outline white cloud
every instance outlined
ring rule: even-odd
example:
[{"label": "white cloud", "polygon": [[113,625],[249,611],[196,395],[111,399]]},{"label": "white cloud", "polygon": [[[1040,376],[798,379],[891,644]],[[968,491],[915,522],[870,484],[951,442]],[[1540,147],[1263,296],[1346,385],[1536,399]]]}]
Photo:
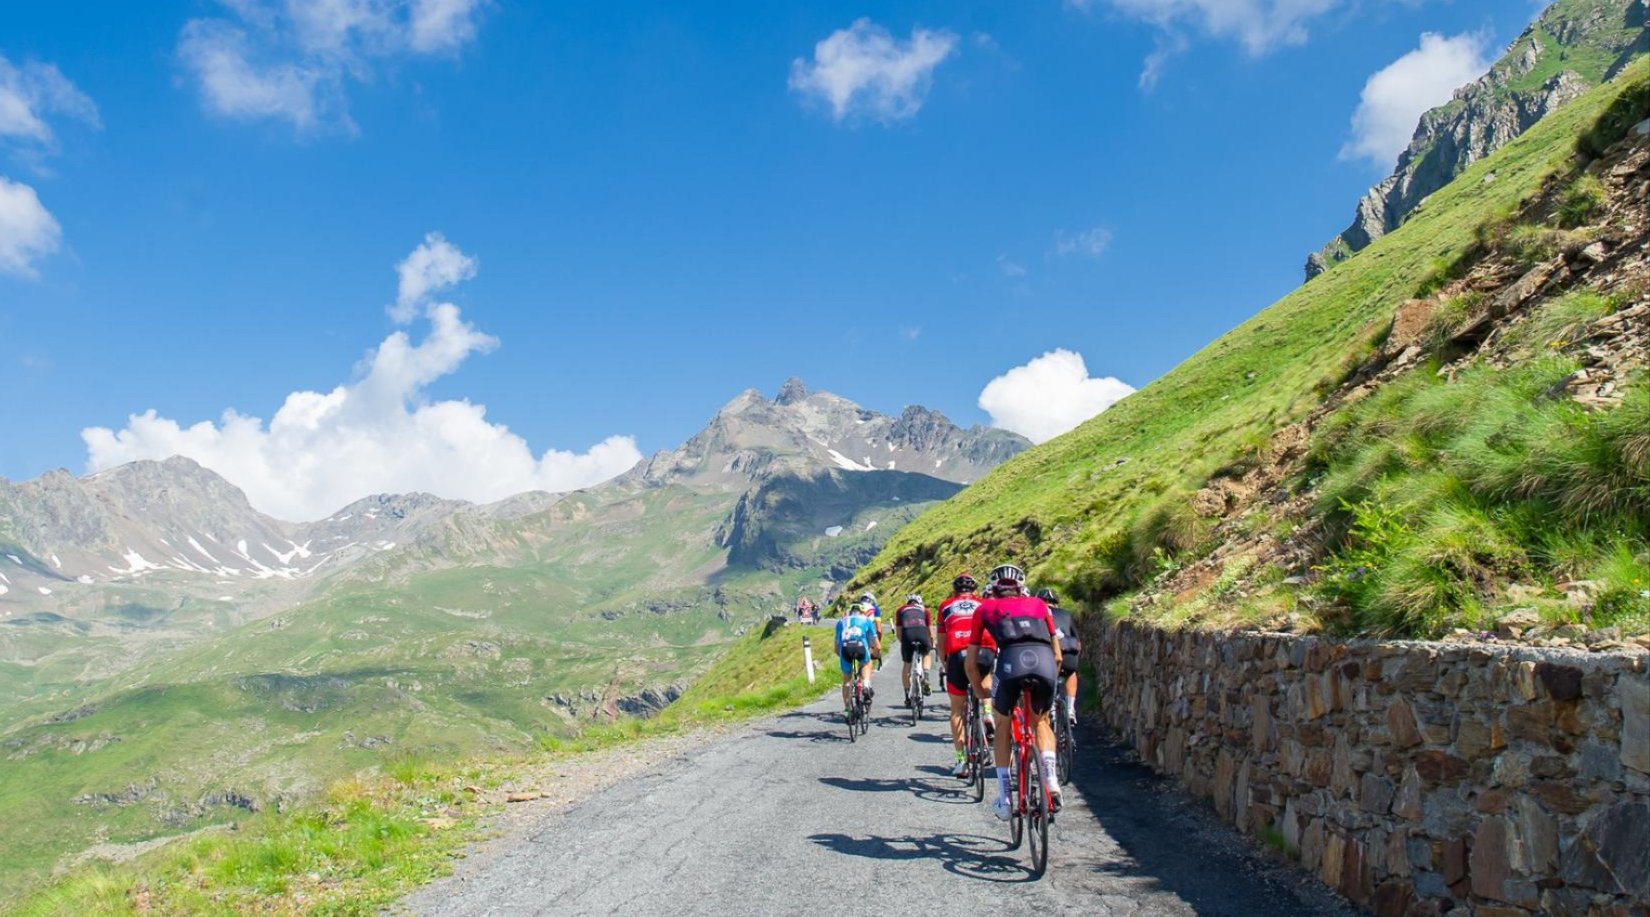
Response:
[{"label": "white cloud", "polygon": [[803,97],[814,97],[828,104],[834,121],[840,122],[852,116],[869,118],[887,123],[913,117],[925,101],[934,69],[957,50],[959,37],[951,31],[914,28],[908,41],[900,42],[885,29],[862,17],[848,28],[838,30],[816,44],[811,62],[799,57],[793,61],[788,87]]},{"label": "white cloud", "polygon": [[220,0],[230,13],[227,17],[194,19],[184,24],[177,47],[181,64],[196,80],[205,107],[215,115],[250,120],[269,118],[287,121],[302,132],[331,124],[351,131],[346,92],[349,83],[371,80],[378,65],[410,57],[454,52],[475,38],[478,16],[486,0],[283,0]]},{"label": "white cloud", "polygon": [[4,56],[0,56],[0,138],[16,143],[29,143],[49,148],[55,141],[54,134],[46,119],[47,115],[58,114],[95,126],[100,122],[96,105],[53,65],[28,61],[20,68],[11,64]]},{"label": "white cloud", "polygon": [[1390,167],[1411,140],[1422,113],[1448,101],[1456,89],[1484,74],[1493,62],[1488,53],[1488,36],[1480,32],[1449,37],[1427,32],[1421,36],[1419,47],[1371,76],[1363,89],[1359,105],[1352,118],[1352,135],[1340,152],[1341,159],[1367,159],[1382,167]]},{"label": "white cloud", "polygon": [[1043,442],[1068,431],[1105,410],[1134,391],[1132,387],[1113,377],[1090,378],[1084,359],[1079,353],[1057,348],[993,379],[980,393],[978,405],[990,414],[992,425],[1020,434],[1035,442]]},{"label": "white cloud", "polygon": [[58,223],[42,205],[34,189],[0,176],[0,272],[31,278],[38,276],[34,264],[38,259],[57,251],[62,233]]},{"label": "white cloud", "polygon": [[1062,230],[1056,232],[1054,255],[1062,257],[1077,255],[1082,257],[1097,258],[1108,249],[1113,239],[1113,234],[1108,228],[1097,227],[1072,234]]},{"label": "white cloud", "polygon": [[999,255],[996,260],[997,266],[1004,276],[1012,278],[1024,277],[1027,273],[1026,268],[1021,264],[1009,258],[1005,255]]},{"label": "white cloud", "polygon": [[449,243],[439,232],[428,233],[423,242],[405,259],[397,265],[398,295],[396,303],[387,310],[394,321],[403,324],[412,320],[431,294],[474,277],[478,267],[476,260]]},{"label": "white cloud", "polygon": [[625,471],[642,458],[632,437],[613,436],[580,453],[552,449],[536,456],[525,440],[502,425],[486,420],[486,407],[461,400],[429,401],[424,395],[429,384],[456,371],[469,356],[493,350],[499,342],[463,320],[456,305],[434,302],[423,309],[431,327],[416,345],[404,330],[392,333],[363,361],[359,377],[328,392],[301,391],[290,394],[269,422],[228,409],[217,424],[206,420],[186,427],[151,410],[130,416],[124,429],[88,428],[81,433],[88,449],[87,469],[93,472],[134,460],[187,455],[241,487],[258,509],[282,519],[319,519],[358,498],[380,492],[422,491],[485,503],[532,489],[564,491],[592,485]]},{"label": "white cloud", "polygon": [[1186,33],[1195,33],[1219,40],[1238,41],[1251,56],[1263,55],[1281,46],[1302,44],[1309,38],[1308,23],[1339,7],[1352,5],[1350,0],[1064,0],[1068,7],[1088,12],[1104,8],[1157,27],[1161,33],[1158,48],[1145,60],[1140,78],[1142,88],[1149,89],[1156,83],[1169,59],[1187,47]]}]

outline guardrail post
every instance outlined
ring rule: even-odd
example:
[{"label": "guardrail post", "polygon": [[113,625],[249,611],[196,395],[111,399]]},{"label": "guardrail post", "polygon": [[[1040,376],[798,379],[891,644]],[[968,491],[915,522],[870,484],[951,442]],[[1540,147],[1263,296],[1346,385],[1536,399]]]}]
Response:
[{"label": "guardrail post", "polygon": [[815,683],[815,671],[810,639],[804,635],[803,643],[803,647],[807,677],[810,684]]}]

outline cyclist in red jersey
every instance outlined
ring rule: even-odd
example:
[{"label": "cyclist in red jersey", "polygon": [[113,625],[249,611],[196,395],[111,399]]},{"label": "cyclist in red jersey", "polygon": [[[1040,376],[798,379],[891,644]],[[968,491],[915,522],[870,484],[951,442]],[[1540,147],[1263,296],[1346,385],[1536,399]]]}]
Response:
[{"label": "cyclist in red jersey", "polygon": [[[954,594],[939,605],[938,614],[940,621],[946,692],[950,702],[950,721],[956,761],[952,773],[959,778],[967,775],[964,732],[965,726],[967,687],[970,683],[965,666],[965,657],[973,631],[974,618],[982,600],[975,594],[978,584],[970,574],[964,573],[953,581]],[[995,643],[990,634],[983,636],[978,665],[988,673],[995,661]],[[983,702],[983,714],[990,718],[991,708],[989,700]],[[989,692],[990,677],[987,673],[986,684]]]},{"label": "cyclist in red jersey", "polygon": [[[1047,604],[1025,592],[1026,574],[1016,566],[1004,563],[991,573],[991,596],[975,611],[966,664],[967,673],[978,696],[993,700],[996,729],[994,752],[999,793],[993,810],[999,819],[1007,821],[1010,815],[1009,762],[1012,713],[1023,692],[1030,697],[1037,748],[1041,753],[1054,810],[1059,811],[1061,791],[1057,781],[1056,743],[1047,715],[1059,683],[1060,648],[1056,635],[1058,631]],[[994,637],[998,650],[994,669],[995,687],[986,687],[979,656],[987,635]]]}]

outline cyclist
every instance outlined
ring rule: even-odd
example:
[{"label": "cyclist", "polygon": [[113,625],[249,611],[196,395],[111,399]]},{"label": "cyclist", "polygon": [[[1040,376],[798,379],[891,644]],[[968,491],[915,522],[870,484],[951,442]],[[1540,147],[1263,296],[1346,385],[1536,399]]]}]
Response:
[{"label": "cyclist", "polygon": [[[938,614],[941,621],[942,653],[945,659],[945,689],[949,698],[951,730],[956,759],[952,774],[959,779],[967,775],[965,724],[968,678],[965,666],[966,653],[973,630],[974,617],[981,601],[975,592],[979,585],[969,573],[962,573],[953,582],[953,595],[941,603]],[[984,634],[978,654],[978,667],[986,674],[984,679],[988,694],[991,686],[989,673],[995,663],[995,642],[990,634]],[[982,714],[989,719],[991,715],[990,700],[982,702]]]},{"label": "cyclist", "polygon": [[[921,655],[925,670],[931,663],[930,657],[933,650],[932,619],[919,594],[908,595],[905,603],[895,612],[894,625],[898,630],[902,663],[902,687],[906,694],[905,705],[909,706],[909,696],[913,659]],[[930,687],[925,677],[921,687],[924,697],[930,693]]]},{"label": "cyclist", "polygon": [[1081,652],[1081,641],[1077,631],[1075,619],[1070,612],[1060,607],[1060,601],[1054,589],[1044,588],[1037,591],[1037,598],[1041,599],[1048,605],[1057,628],[1060,647],[1061,666],[1060,670],[1061,688],[1067,700],[1066,711],[1071,725],[1075,726],[1077,714],[1078,676],[1078,664]]},{"label": "cyclist", "polygon": [[[1011,564],[1002,564],[991,571],[991,596],[975,612],[966,665],[968,676],[978,696],[992,698],[996,723],[994,758],[997,770],[998,795],[993,809],[998,818],[1006,821],[1011,817],[1009,771],[1012,713],[1023,692],[1030,700],[1036,748],[1040,751],[1054,812],[1061,808],[1061,791],[1058,784],[1055,740],[1047,716],[1057,686],[1060,663],[1058,632],[1046,602],[1026,593],[1024,571]],[[986,689],[978,654],[987,633],[994,637],[998,647],[994,688]]]},{"label": "cyclist", "polygon": [[867,613],[873,620],[878,638],[877,647],[873,656],[873,661],[879,670],[883,663],[881,652],[880,639],[882,632],[882,612],[872,592],[866,591],[860,597],[858,601],[867,608]]},{"label": "cyclist", "polygon": [[860,666],[860,681],[868,701],[873,694],[870,682],[870,660],[880,653],[880,638],[877,633],[875,623],[869,616],[861,603],[854,603],[843,618],[838,621],[835,632],[835,644],[843,680],[841,691],[845,718],[851,715],[851,690],[854,680],[854,669],[856,661]]}]

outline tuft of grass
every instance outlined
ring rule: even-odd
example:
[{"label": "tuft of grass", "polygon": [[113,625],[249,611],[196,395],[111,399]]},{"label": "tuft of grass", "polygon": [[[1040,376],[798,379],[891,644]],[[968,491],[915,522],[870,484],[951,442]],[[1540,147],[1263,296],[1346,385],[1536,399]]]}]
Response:
[{"label": "tuft of grass", "polygon": [[1607,198],[1607,191],[1602,181],[1590,173],[1582,173],[1570,184],[1559,200],[1557,215],[1560,228],[1573,229],[1587,224],[1601,212]]},{"label": "tuft of grass", "polygon": [[1339,522],[1340,541],[1321,569],[1320,590],[1350,609],[1352,626],[1366,632],[1431,635],[1477,624],[1503,581],[1563,577],[1603,566],[1622,587],[1611,593],[1629,627],[1639,620],[1632,583],[1633,555],[1623,555],[1615,542],[1576,533],[1615,532],[1631,540],[1650,532],[1650,391],[1635,383],[1620,408],[1591,412],[1549,393],[1575,368],[1571,361],[1548,357],[1506,372],[1475,366],[1452,383],[1419,373],[1354,407],[1320,431],[1315,457],[1322,467],[1320,512]]}]

